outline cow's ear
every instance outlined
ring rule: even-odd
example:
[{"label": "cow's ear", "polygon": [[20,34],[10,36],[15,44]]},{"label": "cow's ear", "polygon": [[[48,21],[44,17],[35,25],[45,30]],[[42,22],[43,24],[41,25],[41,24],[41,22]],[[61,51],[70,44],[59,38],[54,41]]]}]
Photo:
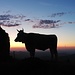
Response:
[{"label": "cow's ear", "polygon": [[22,27],[22,29],[24,33],[24,29]]},{"label": "cow's ear", "polygon": [[18,28],[17,31],[19,32]]}]

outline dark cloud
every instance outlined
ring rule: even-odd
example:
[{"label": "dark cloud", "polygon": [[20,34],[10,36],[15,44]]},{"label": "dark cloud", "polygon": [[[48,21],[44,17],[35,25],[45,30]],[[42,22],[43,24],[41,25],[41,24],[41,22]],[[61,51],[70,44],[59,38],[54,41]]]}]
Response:
[{"label": "dark cloud", "polygon": [[60,17],[64,15],[64,14],[68,14],[65,12],[62,12],[58,13],[54,13],[49,17],[54,17],[59,16]]},{"label": "dark cloud", "polygon": [[11,11],[12,10],[8,10],[4,13],[10,13]]},{"label": "dark cloud", "polygon": [[61,27],[57,24],[53,24],[47,25],[35,25],[37,24],[33,25],[33,28],[41,28],[45,29],[56,28]]},{"label": "dark cloud", "polygon": [[32,19],[25,19],[25,21],[30,21]]},{"label": "dark cloud", "polygon": [[21,20],[27,16],[21,15],[16,15],[4,14],[5,15],[0,15],[0,20],[8,20],[13,19],[17,19]]},{"label": "dark cloud", "polygon": [[10,27],[19,26],[21,24],[13,23],[15,24],[10,23],[6,23],[6,25],[4,22],[0,22],[0,26]]},{"label": "dark cloud", "polygon": [[35,22],[33,20],[29,19],[25,19],[25,22]]},{"label": "dark cloud", "polygon": [[75,24],[75,22],[70,22],[72,21],[66,23],[70,24]]},{"label": "dark cloud", "polygon": [[19,26],[19,24],[6,24],[8,25],[4,24],[2,26],[8,27],[12,27]]},{"label": "dark cloud", "polygon": [[40,26],[42,24],[50,24],[60,22],[60,20],[55,21],[53,20],[40,20],[40,24],[39,22]]},{"label": "dark cloud", "polygon": [[2,22],[0,22],[0,25],[4,25],[4,23]]},{"label": "dark cloud", "polygon": [[[23,18],[27,17],[23,15],[15,15],[7,14],[3,14],[5,15],[0,15],[0,25],[8,27],[19,26],[21,21],[23,20]],[[8,12],[9,12],[9,11],[8,10]]]},{"label": "dark cloud", "polygon": [[70,12],[72,11],[68,12],[60,12],[54,13],[48,16],[49,17],[54,17],[59,16],[60,17],[67,14],[72,14],[70,15],[75,14],[75,12]]},{"label": "dark cloud", "polygon": [[[9,10],[4,13],[6,14],[0,15],[0,25],[8,27],[13,27],[21,25],[21,22],[30,22],[31,23],[32,21],[34,25],[31,27],[36,28],[46,28],[44,29],[51,28],[57,28],[61,26],[61,25],[68,24],[75,24],[75,22],[70,22],[72,21],[67,22],[63,22],[60,20],[54,20],[44,19],[46,20],[33,18],[32,19],[30,18],[26,18],[26,16],[21,14],[13,15],[9,13],[12,11]],[[58,13],[54,13],[49,16],[50,17],[62,16],[66,14],[75,14],[75,12],[56,12]]]},{"label": "dark cloud", "polygon": [[13,15],[13,19],[20,19],[21,20],[25,18],[27,16],[21,15]]},{"label": "dark cloud", "polygon": [[65,22],[61,23],[61,25],[68,24],[75,24],[75,22],[69,21],[70,22]]},{"label": "dark cloud", "polygon": [[6,10],[8,11],[3,11],[3,13],[6,13],[4,14],[9,13],[12,11],[10,10]]},{"label": "dark cloud", "polygon": [[44,24],[38,25],[36,24],[31,27],[35,28],[41,28],[45,29],[56,28],[62,27],[63,25],[70,24],[75,24],[75,22],[68,21],[70,22],[63,22],[59,23],[61,22],[57,23],[56,21],[56,23]]},{"label": "dark cloud", "polygon": [[10,20],[11,16],[12,15],[0,15],[0,20]]},{"label": "dark cloud", "polygon": [[40,20],[38,24],[37,26],[37,24],[33,25],[33,28],[42,28],[46,29],[51,28],[58,28],[59,26],[60,25],[56,23],[60,22],[60,20],[55,21],[53,20]]},{"label": "dark cloud", "polygon": [[62,27],[64,25],[71,24],[75,24],[75,22],[70,21],[66,22],[62,22],[61,20],[53,21],[55,20],[40,20],[38,24],[35,24],[31,27],[36,28],[41,28],[45,29],[56,28]]}]

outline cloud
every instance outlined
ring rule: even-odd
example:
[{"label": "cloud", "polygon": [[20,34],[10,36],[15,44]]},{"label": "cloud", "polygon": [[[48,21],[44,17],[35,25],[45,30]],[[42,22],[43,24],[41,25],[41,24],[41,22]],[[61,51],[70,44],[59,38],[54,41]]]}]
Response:
[{"label": "cloud", "polygon": [[59,23],[60,25],[71,24],[75,24],[75,22],[69,21],[70,22],[65,22]]},{"label": "cloud", "polygon": [[[27,17],[23,15],[16,15],[6,14],[2,14],[4,15],[0,15],[0,25],[8,27],[12,27],[21,25],[21,23],[20,23],[23,19],[23,18]],[[8,12],[9,12],[9,11],[8,10]]]},{"label": "cloud", "polygon": [[8,27],[12,27],[19,26],[19,24],[3,24],[2,26]]},{"label": "cloud", "polygon": [[[34,18],[26,18],[28,17],[22,14],[13,15],[9,13],[12,11],[9,10],[4,13],[6,14],[0,14],[0,25],[8,27],[13,27],[17,26],[22,25],[21,22],[30,22],[31,23],[32,21],[33,26],[31,27],[36,28],[46,28],[44,29],[51,28],[57,28],[61,26],[61,25],[68,24],[75,24],[75,22],[70,21],[66,22],[62,22],[62,20],[56,20],[44,19],[40,19],[36,18],[38,19]],[[58,13],[54,13],[47,17],[51,17],[62,16],[68,14],[75,14],[75,12],[56,12]]]},{"label": "cloud", "polygon": [[8,21],[2,21],[4,22],[0,22],[0,26],[11,27],[19,26],[21,24],[19,24],[15,22],[16,23]]},{"label": "cloud", "polygon": [[70,15],[75,14],[75,12],[68,11],[70,12],[60,12],[54,13],[48,16],[49,17],[54,17],[59,16],[60,17],[67,14],[72,14]]},{"label": "cloud", "polygon": [[34,28],[41,28],[45,29],[58,28],[64,26],[62,25],[71,24],[75,24],[75,22],[70,21],[66,22],[62,22],[61,20],[41,20],[39,21],[32,26]]},{"label": "cloud", "polygon": [[45,25],[36,25],[36,24],[31,27],[36,28],[40,28],[47,29],[54,28],[58,28],[61,27],[57,24],[53,24]]},{"label": "cloud", "polygon": [[13,17],[11,18],[16,19],[20,19],[21,20],[25,18],[27,16],[21,15],[17,14],[19,15],[13,15]]},{"label": "cloud", "polygon": [[50,14],[52,15],[48,17],[54,17],[59,16],[60,17],[68,13],[65,12],[60,12],[56,13]]},{"label": "cloud", "polygon": [[72,21],[66,23],[70,24],[75,24],[75,22],[70,22]]},{"label": "cloud", "polygon": [[60,27],[59,24],[56,24],[61,21],[59,20],[56,21],[52,20],[40,20],[38,24],[33,25],[33,28],[42,28],[47,29],[52,28],[56,28]]},{"label": "cloud", "polygon": [[29,19],[25,19],[25,22],[35,22],[33,20]]},{"label": "cloud", "polygon": [[2,22],[0,22],[0,25],[4,25],[4,23]]},{"label": "cloud", "polygon": [[25,21],[30,21],[32,19],[25,19]]},{"label": "cloud", "polygon": [[40,20],[40,24],[50,24],[60,22],[60,20],[55,21],[53,20]]},{"label": "cloud", "polygon": [[10,10],[6,10],[8,11],[3,11],[3,13],[6,13],[4,14],[9,13],[12,11]]},{"label": "cloud", "polygon": [[21,15],[16,15],[4,14],[5,15],[0,15],[0,20],[8,20],[13,19],[17,19],[21,20],[27,16]]},{"label": "cloud", "polygon": [[11,16],[12,15],[0,15],[0,20],[10,20]]}]

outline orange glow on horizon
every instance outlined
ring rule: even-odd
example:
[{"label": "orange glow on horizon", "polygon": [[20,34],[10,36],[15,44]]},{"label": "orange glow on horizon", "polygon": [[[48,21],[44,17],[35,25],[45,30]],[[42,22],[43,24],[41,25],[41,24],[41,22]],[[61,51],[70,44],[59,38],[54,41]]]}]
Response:
[{"label": "orange glow on horizon", "polygon": [[24,47],[11,47],[10,50],[13,51],[23,51],[27,49]]},{"label": "orange glow on horizon", "polygon": [[[13,51],[25,51],[26,49],[26,47],[11,47],[10,50]],[[57,49],[59,50],[63,49],[61,50],[68,49],[75,49],[75,46],[58,46]]]},{"label": "orange glow on horizon", "polygon": [[75,49],[75,46],[58,46],[58,51],[60,49],[64,49],[62,50],[67,49]]}]

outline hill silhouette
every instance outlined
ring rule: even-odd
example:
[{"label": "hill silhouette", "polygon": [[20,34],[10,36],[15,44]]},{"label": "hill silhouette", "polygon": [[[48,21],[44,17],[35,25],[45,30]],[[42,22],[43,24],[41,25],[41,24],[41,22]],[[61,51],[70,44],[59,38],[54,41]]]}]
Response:
[{"label": "hill silhouette", "polygon": [[36,58],[28,58],[20,60],[16,59],[15,59],[11,57],[11,58],[7,60],[9,61],[4,61],[0,62],[0,68],[1,72],[5,72],[5,70],[8,74],[9,72],[14,73],[14,71],[17,75],[18,73],[25,74],[31,74],[29,73],[34,74],[48,74],[52,75],[55,74],[59,75],[62,74],[60,75],[73,74],[71,73],[75,74],[73,69],[75,68],[75,64],[75,60],[73,61],[74,63],[72,63],[68,60],[64,60],[62,61],[59,59],[58,61],[52,60],[43,60],[39,58],[34,57]]}]

